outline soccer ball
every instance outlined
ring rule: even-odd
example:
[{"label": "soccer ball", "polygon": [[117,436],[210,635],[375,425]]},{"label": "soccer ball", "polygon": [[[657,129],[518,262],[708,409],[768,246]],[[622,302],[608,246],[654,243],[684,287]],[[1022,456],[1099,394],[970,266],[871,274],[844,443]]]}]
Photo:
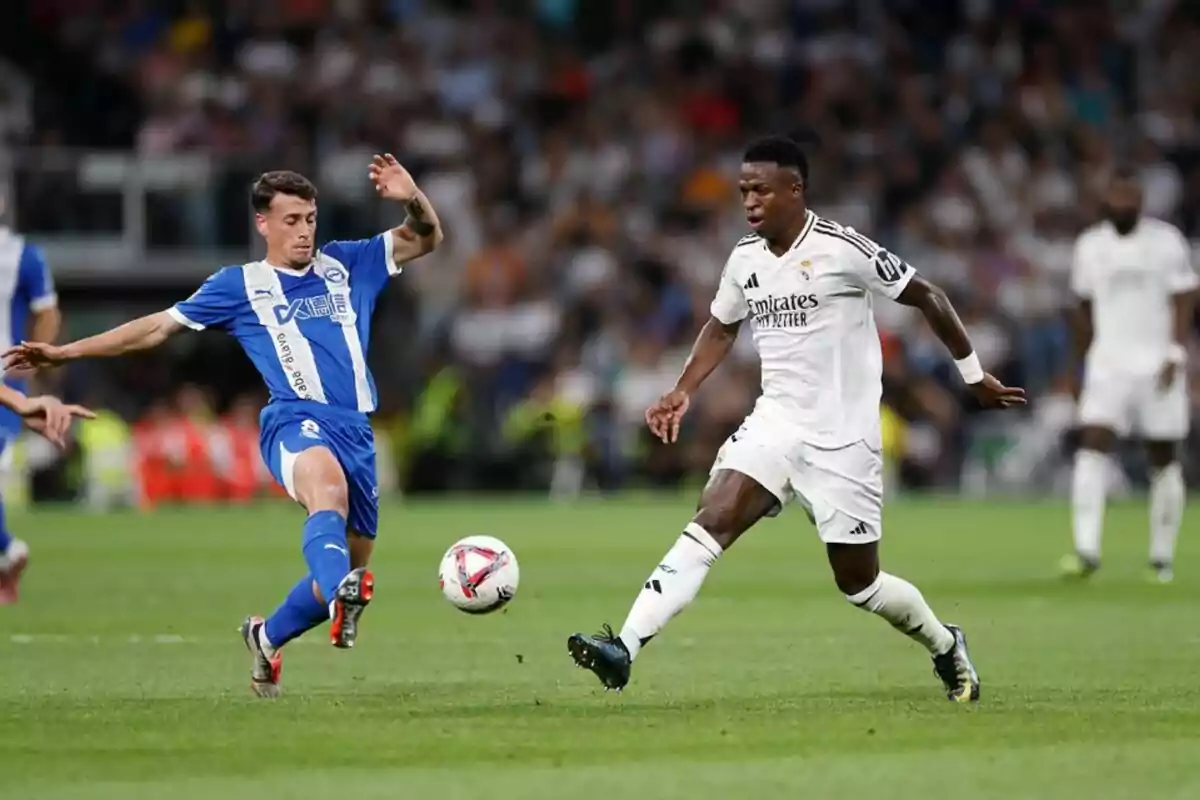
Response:
[{"label": "soccer ball", "polygon": [[503,607],[515,597],[519,581],[519,567],[514,553],[500,540],[490,536],[477,535],[466,537],[455,543],[443,556],[439,569],[439,584],[446,599],[460,610],[473,614],[485,614]]}]

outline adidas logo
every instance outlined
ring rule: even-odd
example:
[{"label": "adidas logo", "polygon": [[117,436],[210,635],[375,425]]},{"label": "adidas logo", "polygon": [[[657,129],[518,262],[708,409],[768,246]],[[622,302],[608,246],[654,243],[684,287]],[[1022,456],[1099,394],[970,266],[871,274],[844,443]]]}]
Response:
[{"label": "adidas logo", "polygon": [[868,534],[868,530],[864,522],[859,522],[858,525],[849,532],[849,536],[862,536]]},{"label": "adidas logo", "polygon": [[743,287],[745,289],[753,289],[760,288],[759,280],[756,273],[753,273]]},{"label": "adidas logo", "polygon": [[646,582],[644,586],[644,590],[651,590],[661,595],[663,593],[660,581],[656,579],[653,579]]}]

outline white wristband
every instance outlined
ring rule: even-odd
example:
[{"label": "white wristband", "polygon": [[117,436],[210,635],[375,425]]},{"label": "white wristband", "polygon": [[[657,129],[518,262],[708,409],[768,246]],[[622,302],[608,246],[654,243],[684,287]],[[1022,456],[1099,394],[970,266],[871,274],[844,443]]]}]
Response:
[{"label": "white wristband", "polygon": [[1178,366],[1185,364],[1187,360],[1187,350],[1185,346],[1176,342],[1171,345],[1167,357],[1168,361]]},{"label": "white wristband", "polygon": [[985,374],[978,357],[973,351],[970,355],[962,359],[956,359],[954,363],[965,383],[970,384],[974,384],[982,382]]}]

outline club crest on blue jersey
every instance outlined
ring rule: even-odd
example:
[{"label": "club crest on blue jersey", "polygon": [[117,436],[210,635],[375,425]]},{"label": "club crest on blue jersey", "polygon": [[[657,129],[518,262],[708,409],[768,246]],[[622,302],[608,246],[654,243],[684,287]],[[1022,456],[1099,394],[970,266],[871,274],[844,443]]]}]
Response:
[{"label": "club crest on blue jersey", "polygon": [[348,276],[347,272],[339,266],[335,265],[324,268],[321,274],[325,281],[330,284],[337,285],[343,285],[347,282]]}]

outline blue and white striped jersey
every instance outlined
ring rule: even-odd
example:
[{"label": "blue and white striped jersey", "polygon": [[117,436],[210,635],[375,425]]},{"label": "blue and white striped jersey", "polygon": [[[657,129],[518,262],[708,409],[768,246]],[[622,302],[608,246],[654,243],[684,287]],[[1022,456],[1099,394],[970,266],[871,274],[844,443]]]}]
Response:
[{"label": "blue and white striped jersey", "polygon": [[[33,312],[55,307],[58,303],[53,280],[41,251],[22,236],[5,227],[0,227],[0,352],[29,337],[29,316]],[[0,434],[9,434],[20,430],[20,421],[16,414],[6,409],[0,409]],[[4,383],[23,392],[27,390],[26,381],[13,379],[5,376]]]},{"label": "blue and white striped jersey", "polygon": [[375,304],[389,277],[400,273],[392,258],[392,233],[386,232],[366,240],[332,242],[324,246],[304,271],[282,270],[262,261],[224,268],[213,275],[190,297],[167,311],[178,322],[194,330],[215,328],[227,331],[237,339],[265,381],[272,400],[307,400],[366,414],[375,410],[377,402],[375,385],[366,363],[371,318]]}]

